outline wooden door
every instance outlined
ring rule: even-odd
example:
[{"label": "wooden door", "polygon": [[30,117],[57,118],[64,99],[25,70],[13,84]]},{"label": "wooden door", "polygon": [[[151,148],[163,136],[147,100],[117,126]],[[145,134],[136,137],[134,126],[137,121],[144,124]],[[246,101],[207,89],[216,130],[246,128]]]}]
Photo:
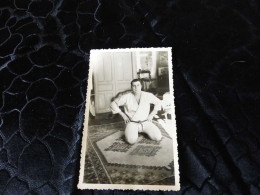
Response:
[{"label": "wooden door", "polygon": [[117,53],[113,55],[113,59],[115,70],[115,94],[116,94],[123,91],[131,89],[131,87],[130,83],[134,77],[133,72],[133,67],[132,57],[130,52],[124,52],[120,53]]},{"label": "wooden door", "polygon": [[116,96],[116,93],[131,89],[130,82],[134,77],[133,72],[135,72],[135,64],[133,64],[131,52],[111,53],[107,53],[103,52],[96,60],[97,62],[94,68],[95,70],[94,75],[95,97],[95,109],[97,114],[100,113],[110,112],[110,107],[111,99]]},{"label": "wooden door", "polygon": [[95,96],[95,107],[96,113],[100,113],[109,112],[110,110],[109,105],[110,107],[111,100],[115,93],[114,76],[114,70],[113,72],[114,67],[112,61],[112,57],[111,53],[101,53],[103,54],[98,56],[97,63],[94,68],[95,69],[94,76]]}]

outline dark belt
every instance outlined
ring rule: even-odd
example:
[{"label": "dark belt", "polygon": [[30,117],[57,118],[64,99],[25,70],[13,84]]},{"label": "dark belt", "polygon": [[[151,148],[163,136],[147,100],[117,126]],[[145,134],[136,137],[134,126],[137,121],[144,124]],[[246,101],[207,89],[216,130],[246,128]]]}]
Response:
[{"label": "dark belt", "polygon": [[130,122],[138,123],[142,123],[147,121],[148,120],[140,121],[134,121],[130,120]]},{"label": "dark belt", "polygon": [[142,127],[142,131],[143,129],[143,124],[142,123],[147,121],[148,120],[140,121],[131,121],[130,119],[130,122],[132,122],[140,124]]}]

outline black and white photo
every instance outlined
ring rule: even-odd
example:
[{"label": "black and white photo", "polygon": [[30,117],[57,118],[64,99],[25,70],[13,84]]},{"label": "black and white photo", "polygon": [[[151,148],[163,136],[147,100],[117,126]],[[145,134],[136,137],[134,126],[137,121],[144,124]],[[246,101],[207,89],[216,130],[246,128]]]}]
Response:
[{"label": "black and white photo", "polygon": [[83,136],[82,143],[81,165],[78,188],[82,189],[117,189],[150,190],[179,190],[179,176],[177,142],[173,88],[172,57],[171,48],[136,48],[129,49],[91,50],[90,57],[90,64]]}]

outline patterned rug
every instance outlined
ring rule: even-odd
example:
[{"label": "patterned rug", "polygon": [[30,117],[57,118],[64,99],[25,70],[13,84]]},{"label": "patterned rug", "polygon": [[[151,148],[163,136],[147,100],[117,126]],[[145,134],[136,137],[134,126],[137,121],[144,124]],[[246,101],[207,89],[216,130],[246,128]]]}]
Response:
[{"label": "patterned rug", "polygon": [[87,183],[133,184],[166,185],[174,185],[174,172],[172,140],[160,124],[154,122],[154,124],[158,126],[161,131],[163,136],[161,141],[157,142],[149,139],[145,134],[139,134],[138,142],[132,145],[126,143],[124,137],[124,130],[125,126],[124,122],[119,122],[117,123],[102,125],[89,126],[86,157],[84,182]]}]

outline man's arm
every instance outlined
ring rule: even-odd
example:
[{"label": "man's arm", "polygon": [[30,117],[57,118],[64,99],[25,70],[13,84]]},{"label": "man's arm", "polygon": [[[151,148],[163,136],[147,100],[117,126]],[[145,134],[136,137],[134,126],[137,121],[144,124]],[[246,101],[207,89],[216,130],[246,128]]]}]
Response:
[{"label": "man's arm", "polygon": [[149,115],[147,119],[150,123],[151,122],[154,116],[157,114],[158,110],[153,109],[153,110]]},{"label": "man's arm", "polygon": [[122,99],[121,102],[119,101],[121,100],[117,101],[118,102],[117,104],[115,99],[115,101],[113,101],[110,105],[111,110],[113,114],[117,114],[117,113],[124,119],[125,123],[131,122],[130,121],[127,115],[123,112],[122,111],[119,107],[118,104],[119,103],[122,103]]},{"label": "man's arm", "polygon": [[150,114],[149,115],[147,120],[151,122],[153,118],[161,108],[161,100],[152,94],[151,95],[150,99],[152,104],[154,104],[154,108]]}]

